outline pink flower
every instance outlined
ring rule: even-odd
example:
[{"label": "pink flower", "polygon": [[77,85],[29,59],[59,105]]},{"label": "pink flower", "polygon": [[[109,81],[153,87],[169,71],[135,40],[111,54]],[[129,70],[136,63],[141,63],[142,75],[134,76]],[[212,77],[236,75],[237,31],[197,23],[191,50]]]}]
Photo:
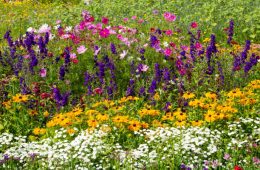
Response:
[{"label": "pink flower", "polygon": [[56,23],[57,24],[61,24],[61,20],[57,20]]},{"label": "pink flower", "polygon": [[127,18],[124,18],[123,21],[126,22],[130,19]]},{"label": "pink flower", "polygon": [[82,54],[85,53],[86,49],[87,50],[84,45],[82,45],[78,47],[77,50],[78,54]]},{"label": "pink flower", "polygon": [[97,29],[101,30],[102,28],[102,23],[97,23],[96,25],[96,29]]},{"label": "pink flower", "polygon": [[109,23],[109,19],[105,17],[102,17],[102,23],[106,25]]},{"label": "pink flower", "polygon": [[132,19],[133,20],[137,19],[137,16],[132,16],[131,20]]},{"label": "pink flower", "polygon": [[169,12],[165,12],[164,15],[165,20],[170,21],[168,22],[172,22],[176,20],[176,16],[173,14]]},{"label": "pink flower", "polygon": [[119,40],[123,40],[123,36],[120,34],[118,34],[117,37]]},{"label": "pink flower", "polygon": [[166,48],[164,51],[164,55],[166,56],[170,56],[172,54],[172,50],[170,48]]},{"label": "pink flower", "polygon": [[71,53],[70,55],[70,59],[76,59],[77,57],[75,53]]},{"label": "pink flower", "polygon": [[253,163],[257,165],[258,164],[260,164],[260,159],[256,157],[253,157]]},{"label": "pink flower", "polygon": [[165,34],[169,36],[171,36],[173,32],[171,31],[173,30],[166,30]]},{"label": "pink flower", "polygon": [[30,55],[25,55],[23,56],[25,59],[29,59],[30,57]]},{"label": "pink flower", "polygon": [[228,160],[232,157],[228,154],[225,154],[223,158],[226,160]]},{"label": "pink flower", "polygon": [[40,71],[40,76],[42,77],[46,77],[47,71],[45,68],[41,68]]},{"label": "pink flower", "polygon": [[110,34],[109,29],[105,28],[106,29],[102,29],[99,33],[99,35],[103,38],[107,38]]},{"label": "pink flower", "polygon": [[181,46],[182,50],[187,51],[188,51],[189,47],[187,46]]},{"label": "pink flower", "polygon": [[150,67],[144,64],[140,64],[138,67],[139,68],[135,71],[139,72],[138,71],[146,72],[149,68]]},{"label": "pink flower", "polygon": [[191,25],[192,28],[197,28],[198,26],[197,22],[192,22]]},{"label": "pink flower", "polygon": [[201,44],[198,42],[196,42],[195,47],[197,50],[201,50],[202,48],[202,44]]},{"label": "pink flower", "polygon": [[48,32],[49,33],[51,29],[52,28],[47,25],[49,24],[45,24],[43,25],[39,28],[38,33],[47,33]]},{"label": "pink flower", "polygon": [[139,19],[138,22],[140,24],[141,24],[145,21],[143,19]]}]

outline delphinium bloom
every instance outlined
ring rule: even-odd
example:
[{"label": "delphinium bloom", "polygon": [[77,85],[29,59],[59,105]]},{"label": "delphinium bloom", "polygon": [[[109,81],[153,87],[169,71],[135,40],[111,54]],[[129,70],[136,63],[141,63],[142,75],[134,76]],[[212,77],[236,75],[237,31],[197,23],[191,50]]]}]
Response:
[{"label": "delphinium bloom", "polygon": [[20,89],[22,94],[30,94],[31,92],[29,88],[26,84],[25,79],[22,77],[21,76],[19,81],[20,87]]},{"label": "delphinium bloom", "polygon": [[228,31],[228,38],[227,43],[230,44],[231,44],[232,38],[233,38],[234,30],[234,20],[230,20]]},{"label": "delphinium bloom", "polygon": [[63,106],[65,106],[68,102],[68,101],[70,94],[69,92],[64,93],[63,95],[61,94],[59,89],[57,87],[53,87],[52,92],[54,100],[55,100],[58,107]]},{"label": "delphinium bloom", "polygon": [[117,54],[116,47],[114,43],[112,43],[111,42],[110,47],[112,54]]},{"label": "delphinium bloom", "polygon": [[126,92],[126,96],[134,96],[135,94],[135,82],[132,78],[131,80],[130,78],[129,85]]},{"label": "delphinium bloom", "polygon": [[256,66],[258,61],[257,62],[257,58],[255,54],[251,54],[253,55],[251,56],[249,61],[247,62],[245,62],[244,71],[245,74],[247,74],[255,64]]},{"label": "delphinium bloom", "polygon": [[37,43],[39,47],[41,55],[42,54],[43,54],[42,57],[43,58],[45,58],[47,56],[48,52],[48,50],[47,50],[45,42],[42,36],[41,36],[38,41]]},{"label": "delphinium bloom", "polygon": [[17,63],[15,63],[13,67],[14,67],[14,73],[17,77],[19,73],[22,69],[23,65],[23,60],[24,60],[23,56],[19,56],[18,59]]},{"label": "delphinium bloom", "polygon": [[151,84],[148,90],[148,92],[152,97],[155,93],[155,91],[157,87],[157,81],[154,79],[153,79]]},{"label": "delphinium bloom", "polygon": [[60,68],[59,73],[59,78],[60,80],[64,80],[65,72],[65,66],[63,64]]},{"label": "delphinium bloom", "polygon": [[154,79],[159,83],[161,80],[162,74],[162,70],[160,69],[160,65],[157,63],[156,62],[154,68],[155,72]]},{"label": "delphinium bloom", "polygon": [[250,49],[250,44],[251,44],[249,40],[247,40],[243,51],[241,53],[241,64],[244,64],[247,57],[248,52]]}]

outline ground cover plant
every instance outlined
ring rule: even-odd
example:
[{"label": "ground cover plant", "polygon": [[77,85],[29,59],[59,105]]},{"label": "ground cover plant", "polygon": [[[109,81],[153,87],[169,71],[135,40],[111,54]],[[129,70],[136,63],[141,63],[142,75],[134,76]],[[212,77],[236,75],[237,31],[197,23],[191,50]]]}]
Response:
[{"label": "ground cover plant", "polygon": [[[60,2],[34,4],[30,1],[3,3],[2,9],[12,8],[21,9],[9,16],[16,16],[26,11],[38,13],[47,10],[43,17],[28,15],[29,20],[20,18],[19,27],[15,20],[10,19],[13,23],[0,29],[3,33],[1,42],[0,57],[0,167],[6,169],[22,168],[27,169],[183,169],[258,169],[260,165],[259,153],[260,135],[259,119],[260,75],[259,68],[260,52],[258,32],[257,10],[251,10],[248,21],[243,21],[240,16],[226,14],[224,9],[216,15],[218,7],[224,4],[233,5],[225,1],[218,1],[208,6],[215,5],[212,11],[208,11],[207,3],[200,5],[203,1],[190,1],[202,9],[194,13],[194,16],[186,15],[191,7],[186,1],[134,3],[128,0],[128,7],[122,2],[113,1],[109,3],[96,1],[73,4],[72,8],[62,8],[68,4]],[[239,8],[233,13],[250,12],[246,5],[258,5],[255,1],[237,1]],[[248,22],[253,22],[252,28],[247,26]],[[204,21],[203,14],[209,14]],[[146,14],[140,9],[147,8]]]}]

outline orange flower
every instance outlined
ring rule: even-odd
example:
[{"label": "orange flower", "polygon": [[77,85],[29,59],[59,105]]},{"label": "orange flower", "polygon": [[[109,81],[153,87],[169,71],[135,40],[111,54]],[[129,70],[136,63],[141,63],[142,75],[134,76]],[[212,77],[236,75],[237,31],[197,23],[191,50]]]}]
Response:
[{"label": "orange flower", "polygon": [[88,120],[88,122],[87,120],[88,126],[93,127],[97,127],[98,123],[98,121],[93,119],[92,120]]},{"label": "orange flower", "polygon": [[141,129],[142,125],[139,121],[134,121],[136,120],[128,122],[131,124],[128,126],[129,131],[130,130],[133,131],[137,131]]}]

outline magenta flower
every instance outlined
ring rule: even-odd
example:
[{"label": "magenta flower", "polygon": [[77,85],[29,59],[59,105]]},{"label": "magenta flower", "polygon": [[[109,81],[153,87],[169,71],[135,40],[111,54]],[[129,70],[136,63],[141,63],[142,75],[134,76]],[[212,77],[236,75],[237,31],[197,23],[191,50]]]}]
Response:
[{"label": "magenta flower", "polygon": [[172,54],[172,50],[170,48],[166,48],[164,51],[164,55],[166,56],[170,56]]},{"label": "magenta flower", "polygon": [[253,163],[257,165],[260,164],[260,159],[256,157],[253,157]]},{"label": "magenta flower", "polygon": [[130,19],[127,18],[124,18],[123,21],[126,22]]},{"label": "magenta flower", "polygon": [[192,27],[190,28],[197,28],[198,26],[197,22],[192,22],[190,26]]},{"label": "magenta flower", "polygon": [[202,50],[202,44],[201,44],[198,42],[196,42],[195,47],[197,50]]},{"label": "magenta flower", "polygon": [[169,12],[165,12],[164,15],[165,20],[170,21],[168,22],[172,22],[176,20],[176,15],[173,14]]},{"label": "magenta flower", "polygon": [[42,77],[46,77],[47,71],[45,68],[41,68],[40,71],[40,76]]},{"label": "magenta flower", "polygon": [[109,23],[109,19],[105,17],[102,17],[102,23],[106,25]]},{"label": "magenta flower", "polygon": [[133,20],[137,19],[137,16],[132,16],[131,20],[132,19]]},{"label": "magenta flower", "polygon": [[77,50],[78,54],[82,54],[85,53],[86,49],[87,50],[84,45],[82,45],[78,47]]},{"label": "magenta flower", "polygon": [[102,29],[99,33],[99,35],[103,38],[107,38],[110,34],[110,33],[109,29],[105,28],[106,29]]},{"label": "magenta flower", "polygon": [[166,35],[171,36],[173,33],[173,31],[171,30],[166,30],[165,33]]}]

